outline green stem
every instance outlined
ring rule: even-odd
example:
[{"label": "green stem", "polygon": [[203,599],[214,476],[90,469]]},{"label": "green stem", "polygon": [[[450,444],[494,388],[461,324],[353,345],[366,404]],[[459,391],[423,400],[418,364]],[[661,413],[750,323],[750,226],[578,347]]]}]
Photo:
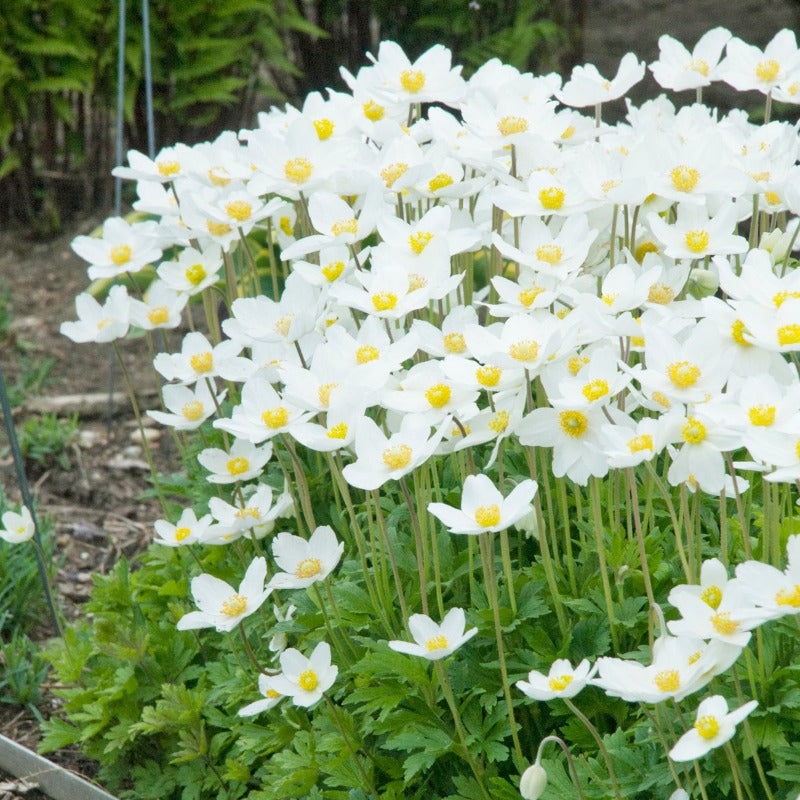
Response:
[{"label": "green stem", "polygon": [[590,493],[593,521],[593,527],[595,534],[596,546],[608,620],[609,622],[613,651],[618,652],[619,647],[614,620],[613,601],[607,567],[605,551],[604,532],[599,492],[599,479],[592,477],[590,481]]}]

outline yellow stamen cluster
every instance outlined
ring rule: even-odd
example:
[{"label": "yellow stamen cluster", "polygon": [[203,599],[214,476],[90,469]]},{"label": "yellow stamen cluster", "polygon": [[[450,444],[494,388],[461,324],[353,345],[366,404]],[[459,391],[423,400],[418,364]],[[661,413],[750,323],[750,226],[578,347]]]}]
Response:
[{"label": "yellow stamen cluster", "polygon": [[491,388],[497,385],[502,374],[502,369],[494,366],[485,365],[478,368],[475,373],[476,379],[480,385]]},{"label": "yellow stamen cluster", "polygon": [[548,679],[548,686],[551,691],[558,692],[564,691],[574,680],[573,676],[568,674],[559,676]]},{"label": "yellow stamen cluster", "polygon": [[655,283],[649,288],[648,298],[648,302],[664,305],[668,304],[675,298],[675,291],[665,284],[661,283]]},{"label": "yellow stamen cluster", "polygon": [[287,216],[282,216],[279,220],[279,225],[280,229],[285,235],[290,236],[294,236],[294,230],[291,224],[290,218]]},{"label": "yellow stamen cluster", "polygon": [[371,299],[375,310],[380,312],[390,310],[396,306],[397,300],[397,296],[390,292],[382,292],[372,295]]},{"label": "yellow stamen cluster", "polygon": [[342,422],[333,426],[327,431],[326,436],[331,439],[342,440],[346,438],[349,430],[347,425]]},{"label": "yellow stamen cluster", "polygon": [[356,351],[355,357],[358,364],[364,364],[379,358],[380,354],[379,349],[371,345],[361,345]]},{"label": "yellow stamen cluster", "polygon": [[573,356],[569,358],[567,363],[570,374],[576,376],[584,366],[586,366],[591,360],[585,356]]},{"label": "yellow stamen cluster", "polygon": [[291,328],[291,324],[295,316],[294,312],[283,315],[277,319],[274,326],[274,330],[282,335],[282,336],[287,337]]},{"label": "yellow stamen cluster", "polygon": [[752,425],[760,427],[769,427],[774,423],[776,412],[776,407],[771,405],[760,405],[749,408],[748,412],[748,416]]},{"label": "yellow stamen cluster", "polygon": [[132,250],[130,246],[126,244],[120,244],[122,245],[117,245],[111,248],[109,256],[112,262],[117,265],[120,266],[128,262],[131,258],[132,254]]},{"label": "yellow stamen cluster", "polygon": [[687,361],[680,361],[669,364],[667,368],[667,375],[672,383],[679,388],[687,388],[693,386],[701,376],[701,371],[697,365]]},{"label": "yellow stamen cluster", "polygon": [[227,186],[231,181],[229,173],[225,167],[219,165],[209,168],[207,175],[209,180],[213,185],[221,187]]},{"label": "yellow stamen cluster", "polygon": [[343,261],[336,261],[335,262],[331,262],[321,268],[321,271],[325,278],[330,282],[335,281],[342,273],[345,266]]},{"label": "yellow stamen cluster", "polygon": [[409,245],[413,252],[417,254],[421,254],[434,236],[433,232],[425,231],[420,231],[409,236]]},{"label": "yellow stamen cluster", "polygon": [[788,324],[777,329],[777,340],[780,346],[794,345],[800,343],[800,325],[796,324]]},{"label": "yellow stamen cluster", "polygon": [[712,715],[704,715],[695,722],[694,727],[702,738],[709,740],[714,738],[719,733],[719,724],[716,718]]},{"label": "yellow stamen cluster", "polygon": [[683,440],[688,443],[697,444],[703,441],[707,435],[707,431],[705,425],[697,419],[693,417],[688,417],[686,423],[682,426],[681,433]]},{"label": "yellow stamen cluster", "polygon": [[464,352],[466,348],[466,343],[463,334],[459,333],[451,333],[443,335],[443,341],[444,347],[447,352],[456,354]]},{"label": "yellow stamen cluster", "polygon": [[227,461],[227,471],[233,476],[241,475],[250,469],[250,465],[248,459],[241,457],[235,457]]},{"label": "yellow stamen cluster", "polygon": [[628,441],[627,445],[631,454],[635,454],[644,450],[648,450],[652,451],[654,448],[653,439],[650,434],[643,434],[634,437]]},{"label": "yellow stamen cluster", "polygon": [[233,617],[239,616],[246,610],[247,602],[247,597],[235,593],[223,602],[220,610],[222,615]]},{"label": "yellow stamen cluster", "polygon": [[193,400],[183,405],[181,411],[185,419],[192,422],[199,420],[203,416],[204,410],[203,403],[197,400]]},{"label": "yellow stamen cluster", "polygon": [[397,162],[387,166],[380,173],[386,187],[391,188],[396,181],[408,170],[408,164],[403,162]]},{"label": "yellow stamen cluster", "polygon": [[371,100],[362,105],[362,110],[365,117],[371,121],[376,122],[383,118],[385,110],[383,106]]},{"label": "yellow stamen cluster", "polygon": [[231,232],[231,226],[225,223],[221,223],[211,219],[206,219],[206,226],[209,233],[213,236],[223,236]]},{"label": "yellow stamen cluster", "polygon": [[433,652],[437,650],[442,650],[448,648],[448,643],[446,638],[443,634],[439,634],[427,640],[426,645],[428,652]]},{"label": "yellow stamen cluster", "polygon": [[531,306],[538,296],[542,294],[545,290],[543,287],[534,286],[523,290],[518,294],[518,300],[523,306],[527,308]]},{"label": "yellow stamen cluster", "polygon": [[312,557],[301,560],[298,564],[294,572],[295,577],[302,579],[307,579],[312,577],[321,573],[322,569],[320,560]]},{"label": "yellow stamen cluster", "polygon": [[593,402],[605,396],[609,393],[609,387],[607,382],[603,379],[595,379],[585,384],[582,389],[582,393],[589,402]]},{"label": "yellow stamen cluster", "polygon": [[326,140],[334,133],[335,124],[331,119],[323,118],[312,121],[319,140]]},{"label": "yellow stamen cluster", "polygon": [[184,274],[186,278],[192,285],[197,286],[205,279],[207,274],[205,269],[202,264],[197,263],[186,268]]},{"label": "yellow stamen cluster", "polygon": [[249,219],[252,214],[252,205],[242,200],[237,200],[229,202],[225,206],[225,211],[227,215],[238,222],[243,222]]},{"label": "yellow stamen cluster", "polygon": [[298,185],[305,183],[311,176],[314,170],[313,164],[308,159],[301,157],[288,160],[284,166],[284,174],[286,179],[291,182]]},{"label": "yellow stamen cluster", "polygon": [[780,63],[774,59],[769,59],[767,60],[758,62],[755,70],[757,78],[761,81],[766,82],[771,82],[776,79],[780,71]]},{"label": "yellow stamen cluster", "polygon": [[526,118],[515,116],[507,116],[498,121],[497,126],[499,133],[503,136],[509,136],[514,134],[523,133],[528,130],[528,122]]},{"label": "yellow stamen cluster", "polygon": [[796,299],[800,298],[800,291],[780,291],[773,296],[773,302],[776,308],[780,308],[787,299]]},{"label": "yellow stamen cluster", "polygon": [[745,325],[743,321],[738,319],[731,324],[731,336],[740,346],[751,347],[752,343],[748,341],[744,338]]},{"label": "yellow stamen cluster", "polygon": [[538,246],[535,252],[537,260],[553,266],[559,263],[563,256],[563,249],[559,246],[552,243]]},{"label": "yellow stamen cluster", "polygon": [[791,591],[784,588],[778,591],[775,596],[775,601],[778,606],[787,606],[800,609],[800,584],[795,584]]},{"label": "yellow stamen cluster", "polygon": [[476,522],[482,527],[486,528],[494,526],[500,522],[501,516],[500,507],[496,504],[493,504],[485,506],[481,506],[476,509],[474,514]]},{"label": "yellow stamen cluster", "polygon": [[446,384],[441,383],[431,386],[425,393],[425,398],[433,408],[440,408],[446,405],[451,400],[451,388]]},{"label": "yellow stamen cluster", "polygon": [[702,59],[693,59],[689,64],[687,68],[691,71],[694,71],[705,77],[709,74],[709,66],[706,60]]},{"label": "yellow stamen cluster", "polygon": [[186,527],[177,527],[174,532],[174,539],[179,542],[183,541],[190,536],[191,532],[190,528]]},{"label": "yellow stamen cluster", "polygon": [[155,163],[160,176],[169,177],[176,175],[180,170],[180,163],[175,160],[162,160]]},{"label": "yellow stamen cluster", "polygon": [[634,257],[638,263],[642,263],[645,256],[649,253],[658,253],[658,247],[656,243],[649,240],[645,240],[637,245],[634,252]]},{"label": "yellow stamen cluster", "polygon": [[274,408],[266,410],[261,414],[261,418],[266,427],[273,429],[277,429],[286,425],[289,419],[289,412],[284,406],[279,406]]},{"label": "yellow stamen cluster", "polygon": [[588,429],[588,419],[582,412],[576,411],[563,411],[559,413],[559,424],[562,432],[568,436],[575,438],[579,438],[585,434]]},{"label": "yellow stamen cluster", "polygon": [[653,681],[658,689],[663,692],[675,692],[679,690],[680,686],[680,678],[678,670],[662,670],[654,676]]},{"label": "yellow stamen cluster", "polygon": [[454,180],[448,173],[439,173],[429,181],[428,188],[430,192],[435,192],[453,184]]},{"label": "yellow stamen cluster", "polygon": [[382,459],[384,464],[391,469],[401,469],[405,467],[410,463],[412,456],[412,450],[407,444],[403,444],[386,448],[382,454]]},{"label": "yellow stamen cluster", "polygon": [[711,622],[714,629],[719,633],[725,635],[730,635],[736,632],[740,627],[741,623],[738,621],[730,619],[730,612],[719,612],[711,617]]},{"label": "yellow stamen cluster", "polygon": [[198,353],[191,356],[189,362],[192,369],[199,374],[204,374],[210,372],[213,368],[213,356],[212,352],[208,351],[206,352]]},{"label": "yellow stamen cluster", "polygon": [[541,189],[538,195],[539,201],[543,208],[550,210],[558,210],[563,207],[566,195],[563,189],[553,186]]},{"label": "yellow stamen cluster", "polygon": [[694,230],[687,231],[684,238],[687,249],[694,253],[700,253],[706,250],[710,239],[709,234],[706,230],[700,229],[696,229]]},{"label": "yellow stamen cluster", "polygon": [[415,94],[422,90],[425,85],[426,79],[424,72],[420,70],[409,69],[402,72],[400,78],[400,83],[403,89],[410,93]]},{"label": "yellow stamen cluster", "polygon": [[358,221],[354,218],[346,218],[334,222],[331,227],[331,233],[337,237],[343,234],[349,234],[356,235],[358,231]]},{"label": "yellow stamen cluster", "polygon": [[702,601],[715,610],[718,608],[722,600],[722,592],[718,586],[714,585],[710,585],[704,589],[700,596]]},{"label": "yellow stamen cluster", "polygon": [[683,165],[678,165],[670,171],[670,178],[675,189],[682,192],[690,192],[695,188],[700,178],[700,174],[697,169]]},{"label": "yellow stamen cluster", "polygon": [[148,310],[147,317],[150,323],[155,326],[163,325],[169,321],[169,308],[166,306],[158,306]]},{"label": "yellow stamen cluster", "polygon": [[518,361],[532,361],[536,359],[540,350],[538,342],[531,340],[522,340],[509,346],[508,353],[512,358]]},{"label": "yellow stamen cluster", "polygon": [[502,410],[496,413],[487,423],[489,428],[493,431],[498,434],[505,432],[509,423],[510,415],[508,411]]},{"label": "yellow stamen cluster", "polygon": [[340,385],[337,383],[326,383],[319,386],[317,394],[320,404],[324,407],[328,407],[330,400],[330,396],[332,391]]},{"label": "yellow stamen cluster", "polygon": [[298,679],[298,684],[304,691],[313,691],[319,683],[317,675],[313,669],[309,668],[301,673]]}]

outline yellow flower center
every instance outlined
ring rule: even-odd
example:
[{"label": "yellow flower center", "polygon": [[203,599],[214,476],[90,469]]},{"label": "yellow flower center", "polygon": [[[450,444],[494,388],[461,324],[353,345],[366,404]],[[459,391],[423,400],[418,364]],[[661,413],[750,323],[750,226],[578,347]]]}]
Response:
[{"label": "yellow flower center", "polygon": [[466,343],[464,337],[461,333],[451,333],[443,335],[443,343],[446,351],[452,353],[462,353],[466,348]]},{"label": "yellow flower center", "polygon": [[358,230],[358,224],[356,218],[348,218],[335,221],[331,227],[331,233],[337,237],[343,234],[357,234]]},{"label": "yellow flower center", "polygon": [[279,693],[273,689],[269,688],[265,693],[265,696],[269,699],[276,699],[282,696]]},{"label": "yellow flower center", "polygon": [[362,105],[362,110],[365,117],[371,121],[376,122],[383,118],[385,109],[382,105],[370,100]]},{"label": "yellow flower center", "polygon": [[320,404],[324,407],[328,407],[332,390],[338,387],[339,383],[329,383],[325,384],[321,384],[318,389],[318,397]]},{"label": "yellow flower center", "polygon": [[342,273],[345,266],[343,261],[334,261],[322,267],[321,271],[325,278],[330,282],[335,281]]},{"label": "yellow flower center", "polygon": [[281,334],[282,336],[287,337],[291,328],[291,324],[295,316],[295,313],[289,313],[278,318],[274,326],[275,331]]},{"label": "yellow flower center", "polygon": [[356,360],[358,364],[363,364],[378,359],[380,354],[379,350],[375,347],[371,345],[361,345],[356,351]]},{"label": "yellow flower center", "polygon": [[758,79],[765,82],[770,82],[775,80],[780,71],[780,63],[774,59],[770,59],[758,62],[755,71]]},{"label": "yellow flower center", "polygon": [[320,560],[316,558],[307,558],[300,561],[296,568],[294,573],[297,578],[306,579],[314,576],[320,574],[322,569]]},{"label": "yellow flower center", "polygon": [[232,229],[230,225],[212,220],[207,218],[206,225],[207,229],[212,236],[223,236],[231,232]]},{"label": "yellow flower center", "polygon": [[182,415],[189,421],[193,422],[198,420],[203,416],[204,410],[203,403],[197,400],[193,400],[183,405],[182,409]]},{"label": "yellow flower center", "polygon": [[661,283],[655,283],[650,287],[648,295],[647,301],[658,304],[665,305],[671,302],[675,298],[675,293],[668,285]]},{"label": "yellow flower center", "polygon": [[480,526],[486,528],[494,526],[500,522],[501,516],[500,508],[496,503],[491,505],[478,507],[475,511],[475,520]]},{"label": "yellow flower center", "polygon": [[279,406],[265,411],[261,415],[261,419],[266,426],[271,429],[276,429],[284,426],[287,424],[289,417],[289,412],[284,406]]},{"label": "yellow flower center", "polygon": [[551,243],[538,246],[535,252],[537,260],[541,261],[554,266],[560,262],[563,256],[563,249],[555,244]]},{"label": "yellow flower center", "polygon": [[544,188],[539,192],[538,197],[539,201],[543,208],[550,210],[558,210],[562,208],[565,200],[565,193],[563,189],[554,186],[552,187]]},{"label": "yellow flower center", "polygon": [[409,247],[417,254],[421,254],[434,236],[433,232],[424,231],[420,231],[409,236]]},{"label": "yellow flower center", "polygon": [[214,166],[208,170],[207,176],[210,182],[215,185],[221,187],[228,185],[231,181],[229,174],[226,168],[222,166]]},{"label": "yellow flower center", "polygon": [[784,588],[778,591],[775,597],[776,604],[780,606],[788,606],[794,608],[800,608],[800,584],[795,584],[791,591]]},{"label": "yellow flower center", "polygon": [[225,206],[226,215],[239,222],[243,222],[249,219],[252,213],[252,205],[242,200],[230,201]]},{"label": "yellow flower center", "polygon": [[185,277],[192,285],[196,286],[204,280],[207,274],[205,269],[202,264],[198,263],[188,267],[185,271]]},{"label": "yellow flower center", "polygon": [[690,192],[697,184],[700,178],[700,174],[698,170],[684,165],[678,165],[670,171],[670,177],[673,185],[678,191],[685,192]]},{"label": "yellow flower center", "polygon": [[715,610],[718,608],[722,600],[722,592],[718,586],[714,585],[710,585],[704,589],[700,596],[702,601]]},{"label": "yellow flower center", "polygon": [[493,387],[497,385],[502,375],[502,369],[494,366],[481,366],[475,372],[476,378],[479,384],[485,387]]},{"label": "yellow flower center", "polygon": [[432,407],[439,408],[443,407],[450,401],[451,395],[451,389],[449,385],[439,383],[432,386],[425,392],[425,397]]},{"label": "yellow flower center", "polygon": [[181,542],[187,538],[191,533],[190,528],[186,527],[177,527],[174,532],[174,537],[175,541]]},{"label": "yellow flower center", "polygon": [[492,417],[487,424],[491,430],[498,434],[505,432],[508,426],[510,417],[509,412],[504,410],[501,410]]},{"label": "yellow flower center", "polygon": [[570,139],[575,134],[576,130],[575,126],[569,125],[561,134],[560,138],[566,140]]},{"label": "yellow flower center", "polygon": [[768,191],[764,193],[765,199],[769,205],[773,206],[781,204],[781,199],[780,195],[776,192],[772,191]]},{"label": "yellow flower center", "polygon": [[773,302],[776,308],[780,308],[787,299],[796,299],[800,298],[800,291],[780,291],[773,296]]},{"label": "yellow flower center", "polygon": [[498,130],[502,136],[509,136],[515,134],[526,132],[528,129],[528,120],[522,117],[512,116],[506,116],[496,123]]},{"label": "yellow flower center", "polygon": [[745,325],[743,321],[738,319],[731,324],[731,336],[739,345],[751,348],[752,344],[744,338]]},{"label": "yellow flower center", "polygon": [[790,324],[778,328],[777,335],[778,344],[782,346],[793,345],[800,343],[800,324]]},{"label": "yellow flower center", "polygon": [[750,421],[754,426],[767,427],[772,425],[774,421],[777,407],[768,405],[759,405],[750,408],[748,414]]},{"label": "yellow flower center", "polygon": [[637,262],[640,264],[648,253],[658,253],[658,247],[656,243],[652,241],[647,240],[638,244],[634,252],[634,256]]},{"label": "yellow flower center", "polygon": [[688,443],[697,444],[701,442],[706,438],[707,432],[705,425],[697,419],[693,417],[688,417],[686,422],[682,427],[681,433],[684,441]]},{"label": "yellow flower center", "polygon": [[424,72],[420,70],[409,69],[402,72],[400,78],[400,83],[403,89],[412,94],[420,91],[425,85],[426,80]]},{"label": "yellow flower center", "polygon": [[688,664],[691,665],[695,663],[702,657],[702,653],[700,651],[696,651],[696,652],[690,655],[687,661]]},{"label": "yellow flower center", "polygon": [[386,448],[382,454],[382,459],[385,465],[391,469],[395,470],[404,468],[410,463],[412,456],[412,450],[407,444],[403,444]]},{"label": "yellow flower center", "polygon": [[428,283],[427,279],[419,273],[409,273],[408,276],[409,285],[408,289],[409,293],[425,287]]},{"label": "yellow flower center", "polygon": [[709,740],[714,738],[718,734],[719,728],[719,724],[716,718],[712,715],[704,715],[695,722],[694,727],[702,738]]},{"label": "yellow flower center", "polygon": [[331,119],[325,118],[313,120],[313,124],[318,137],[321,140],[326,140],[334,133],[335,124]]},{"label": "yellow flower center", "polygon": [[180,170],[180,163],[175,160],[162,160],[155,163],[156,164],[159,174],[164,177],[169,177],[177,174]]},{"label": "yellow flower center", "polygon": [[609,390],[608,383],[602,379],[596,379],[589,382],[583,386],[582,393],[587,400],[592,402],[608,394]]},{"label": "yellow flower center", "polygon": [[573,675],[565,674],[560,676],[551,678],[548,681],[548,685],[551,691],[558,692],[564,691],[574,680]]},{"label": "yellow flower center", "polygon": [[662,393],[658,391],[652,393],[651,399],[658,404],[667,409],[671,408],[671,403],[667,397]]},{"label": "yellow flower center", "polygon": [[730,635],[736,632],[739,628],[741,623],[730,619],[730,612],[721,612],[711,616],[711,622],[714,629],[719,633],[725,635]]},{"label": "yellow flower center", "polygon": [[397,296],[390,292],[383,292],[372,295],[371,299],[375,310],[380,312],[390,310],[396,306],[397,300]]},{"label": "yellow flower center", "polygon": [[526,308],[530,307],[539,295],[546,290],[542,287],[530,287],[523,290],[518,294],[518,301]]},{"label": "yellow flower center", "polygon": [[131,259],[132,251],[131,247],[126,244],[113,246],[110,252],[110,257],[112,262],[117,265],[120,266],[126,263]]},{"label": "yellow flower center", "polygon": [[212,352],[208,351],[206,352],[198,353],[190,357],[190,366],[196,373],[201,374],[209,372],[213,369],[213,356]]},{"label": "yellow flower center", "polygon": [[223,602],[221,608],[221,613],[226,616],[235,617],[240,615],[245,611],[247,604],[247,597],[235,593]]},{"label": "yellow flower center", "polygon": [[680,687],[680,678],[678,670],[662,670],[655,675],[653,680],[658,689],[663,692],[676,692]]},{"label": "yellow flower center", "polygon": [[284,166],[284,174],[287,180],[298,185],[305,183],[311,176],[314,170],[313,164],[307,159],[302,157],[298,157],[287,161]]},{"label": "yellow flower center", "polygon": [[559,421],[560,427],[563,433],[573,438],[579,438],[585,434],[588,428],[588,418],[582,413],[578,411],[564,411],[559,413]]},{"label": "yellow flower center", "polygon": [[532,361],[537,358],[539,351],[539,343],[533,340],[522,340],[511,345],[508,351],[509,355],[514,359],[520,361]]},{"label": "yellow flower center", "polygon": [[311,692],[316,688],[319,682],[316,674],[313,669],[309,668],[301,673],[298,679],[298,684],[303,690]]},{"label": "yellow flower center", "polygon": [[700,229],[687,231],[684,238],[686,246],[692,253],[701,253],[708,247],[709,241],[709,235],[707,231]]},{"label": "yellow flower center", "polygon": [[328,430],[326,436],[332,439],[342,440],[346,438],[348,433],[348,426],[343,422],[335,425]]},{"label": "yellow flower center", "polygon": [[667,367],[667,375],[673,384],[679,388],[687,388],[693,386],[701,376],[701,371],[697,365],[687,361],[682,361],[678,362],[674,362]]},{"label": "yellow flower center", "polygon": [[445,649],[449,646],[446,638],[443,634],[439,634],[427,640],[426,645],[428,652]]},{"label": "yellow flower center", "polygon": [[654,446],[652,436],[649,434],[643,434],[634,437],[628,441],[627,445],[631,454],[635,454],[644,450],[648,450],[652,451]]},{"label": "yellow flower center", "polygon": [[688,68],[690,71],[694,71],[705,77],[709,72],[709,67],[707,62],[703,59],[694,59],[689,63]]},{"label": "yellow flower center", "polygon": [[294,233],[289,216],[282,216],[279,220],[279,226],[281,230],[285,235],[289,236],[293,236]]},{"label": "yellow flower center", "polygon": [[572,376],[576,376],[584,366],[590,362],[589,358],[585,356],[573,356],[568,359],[568,369]]},{"label": "yellow flower center", "polygon": [[248,517],[255,519],[259,519],[260,515],[260,510],[256,507],[244,507],[237,510],[234,516],[239,519],[245,519]]},{"label": "yellow flower center", "polygon": [[394,183],[408,170],[408,164],[401,162],[396,162],[383,169],[380,174],[387,188],[391,188]]},{"label": "yellow flower center", "polygon": [[147,317],[149,322],[155,326],[162,325],[169,321],[169,308],[166,306],[158,306],[148,310]]},{"label": "yellow flower center", "polygon": [[428,187],[430,192],[435,192],[454,183],[452,176],[446,173],[439,173],[434,178],[429,181]]},{"label": "yellow flower center", "polygon": [[248,459],[241,457],[235,457],[227,461],[227,470],[233,477],[244,473],[250,469],[250,465]]}]

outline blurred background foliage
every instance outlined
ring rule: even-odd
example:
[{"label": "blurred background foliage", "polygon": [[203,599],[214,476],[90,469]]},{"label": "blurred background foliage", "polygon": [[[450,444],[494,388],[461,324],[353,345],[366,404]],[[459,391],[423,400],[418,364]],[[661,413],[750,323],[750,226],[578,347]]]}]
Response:
[{"label": "blurred background foliage", "polygon": [[[466,74],[493,55],[524,69],[565,71],[581,60],[581,28],[586,0],[296,0],[149,0],[157,147],[212,138],[223,130],[252,126],[257,111],[279,101],[299,102],[309,91],[342,86],[337,67],[343,65],[354,71],[365,62],[365,53],[386,38],[398,40],[413,59],[437,41],[453,49],[455,63],[464,63]],[[1,0],[0,5],[0,224],[23,223],[33,235],[54,234],[71,215],[110,207],[113,190],[114,140],[119,0]],[[127,0],[125,148],[146,149],[142,15],[140,0]]]}]

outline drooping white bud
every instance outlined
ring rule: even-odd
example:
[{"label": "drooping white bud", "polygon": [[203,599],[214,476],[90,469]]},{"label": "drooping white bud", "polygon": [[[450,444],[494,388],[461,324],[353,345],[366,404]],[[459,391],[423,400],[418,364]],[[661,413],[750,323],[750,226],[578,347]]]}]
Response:
[{"label": "drooping white bud", "polygon": [[547,774],[543,767],[537,762],[528,767],[522,775],[520,783],[520,793],[524,800],[537,800],[542,795],[547,784]]}]

